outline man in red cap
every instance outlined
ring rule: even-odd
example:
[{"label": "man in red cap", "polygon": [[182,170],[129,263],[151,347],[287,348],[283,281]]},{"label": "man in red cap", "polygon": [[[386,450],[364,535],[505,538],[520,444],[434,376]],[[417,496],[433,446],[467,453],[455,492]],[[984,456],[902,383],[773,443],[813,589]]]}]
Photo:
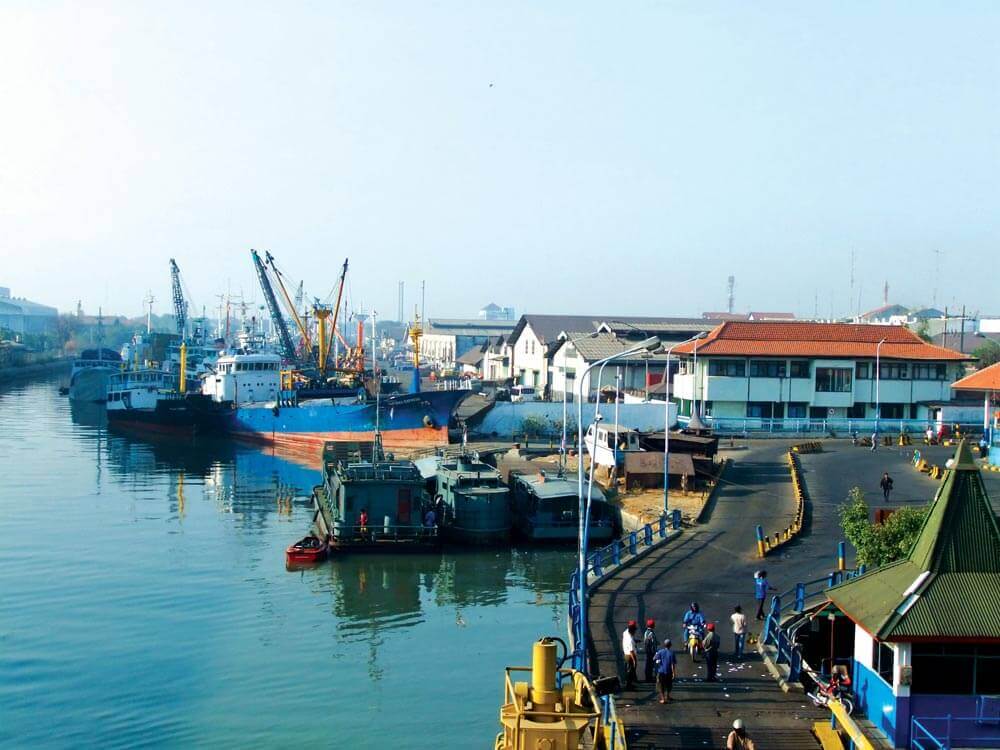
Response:
[{"label": "man in red cap", "polygon": [[643,636],[643,645],[645,657],[644,668],[645,671],[644,676],[646,682],[652,683],[654,679],[654,663],[656,652],[658,651],[659,645],[655,632],[655,619],[649,618],[646,622],[646,629]]},{"label": "man in red cap", "polygon": [[717,671],[719,644],[719,638],[715,631],[715,623],[709,623],[706,627],[707,631],[702,643],[704,652],[706,657],[706,682],[717,682]]},{"label": "man in red cap", "polygon": [[637,678],[637,652],[635,635],[637,630],[637,624],[635,620],[630,620],[622,636],[622,650],[625,663],[626,675],[626,689],[633,689]]}]

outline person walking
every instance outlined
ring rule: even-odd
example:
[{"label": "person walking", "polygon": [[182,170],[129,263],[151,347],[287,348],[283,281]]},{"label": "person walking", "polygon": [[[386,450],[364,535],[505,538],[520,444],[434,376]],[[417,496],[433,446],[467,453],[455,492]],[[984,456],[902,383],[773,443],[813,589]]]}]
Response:
[{"label": "person walking", "polygon": [[655,655],[657,689],[660,703],[664,704],[671,701],[672,686],[676,670],[676,656],[671,649],[672,643],[670,639],[664,639],[662,648],[657,651]]},{"label": "person walking", "polygon": [[883,493],[884,501],[889,502],[890,494],[893,488],[893,481],[888,472],[884,472],[880,482],[880,486]]},{"label": "person walking", "polygon": [[733,728],[727,737],[726,746],[726,750],[757,750],[754,742],[748,737],[742,719],[736,719],[733,723]]},{"label": "person walking", "polygon": [[877,430],[872,433],[871,440],[871,451],[874,452],[878,449],[878,440],[879,438]]},{"label": "person walking", "polygon": [[719,638],[715,631],[715,623],[709,623],[706,627],[707,631],[702,643],[703,648],[706,658],[706,682],[717,682],[717,671],[719,647]]},{"label": "person walking", "polygon": [[646,682],[652,683],[654,678],[654,663],[657,650],[658,640],[655,633],[655,620],[651,618],[646,621],[646,629],[643,636],[643,645],[645,658],[644,667],[644,677]]},{"label": "person walking", "polygon": [[626,677],[626,689],[633,689],[636,681],[637,661],[637,653],[635,636],[637,628],[637,624],[635,620],[630,620],[622,636],[622,650],[625,663]]},{"label": "person walking", "polygon": [[755,573],[755,599],[758,605],[756,616],[757,621],[762,620],[765,618],[764,609],[767,594],[769,590],[776,590],[768,584],[766,570],[760,570]]},{"label": "person walking", "polygon": [[746,617],[742,612],[741,606],[737,604],[734,608],[734,610],[730,617],[732,625],[734,637],[734,657],[739,660],[743,658],[746,637],[747,623]]}]

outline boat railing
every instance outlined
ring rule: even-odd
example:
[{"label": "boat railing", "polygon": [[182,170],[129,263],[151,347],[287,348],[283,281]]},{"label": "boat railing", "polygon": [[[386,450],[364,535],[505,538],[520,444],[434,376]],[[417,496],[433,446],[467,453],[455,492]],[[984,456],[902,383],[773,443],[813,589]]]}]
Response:
[{"label": "boat railing", "polygon": [[338,542],[357,541],[375,542],[384,541],[425,541],[430,542],[437,539],[439,535],[439,529],[435,526],[411,525],[375,523],[347,525],[334,521],[333,528],[333,536]]}]

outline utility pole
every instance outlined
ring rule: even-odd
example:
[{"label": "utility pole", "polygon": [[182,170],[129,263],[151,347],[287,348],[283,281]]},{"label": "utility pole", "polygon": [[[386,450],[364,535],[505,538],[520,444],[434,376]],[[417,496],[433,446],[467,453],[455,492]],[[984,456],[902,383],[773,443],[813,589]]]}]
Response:
[{"label": "utility pole", "polygon": [[423,279],[421,282],[421,320],[425,321],[424,325],[426,325],[425,305],[425,282]]},{"label": "utility pole", "polygon": [[144,301],[147,307],[147,335],[152,333],[151,319],[152,313],[152,306],[155,301],[155,299],[150,289]]},{"label": "utility pole", "polygon": [[730,315],[734,312],[734,298],[735,276],[731,274],[728,278],[728,306],[727,310]]},{"label": "utility pole", "polygon": [[964,333],[966,314],[966,308],[963,304],[962,311],[962,315],[960,323],[960,344],[959,351],[964,353]]}]

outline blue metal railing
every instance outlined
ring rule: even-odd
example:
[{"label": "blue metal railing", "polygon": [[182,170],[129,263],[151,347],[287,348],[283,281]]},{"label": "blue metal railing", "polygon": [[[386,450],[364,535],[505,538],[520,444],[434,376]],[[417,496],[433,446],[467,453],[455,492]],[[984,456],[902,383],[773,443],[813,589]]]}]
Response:
[{"label": "blue metal railing", "polygon": [[[725,417],[702,416],[702,420],[717,433],[730,434],[765,433],[779,433],[787,435],[837,435],[846,437],[856,433],[863,436],[869,435],[877,429],[880,434],[924,434],[929,426],[937,424],[932,420],[908,419],[879,419],[877,425],[875,418],[861,419],[835,418],[830,419]],[[958,422],[962,433],[981,434],[983,430],[982,422]],[[691,417],[682,415],[677,418],[681,425],[686,425]],[[948,423],[949,428],[956,423]]]},{"label": "blue metal railing", "polygon": [[606,695],[601,697],[602,707],[602,725],[605,729],[609,750],[627,750],[627,745],[621,723],[617,716],[616,705],[613,696]]},{"label": "blue metal railing", "polygon": [[[653,524],[646,524],[639,530],[631,532],[588,555],[586,559],[585,574],[600,577],[606,573],[608,568],[616,566],[666,538],[669,530],[679,529],[681,524],[681,514],[679,509],[673,509],[668,520],[664,515]],[[583,651],[586,641],[586,634],[582,632],[581,603],[579,599],[579,570],[574,570],[570,577],[570,586],[568,602],[568,611],[571,636],[573,641],[571,655],[573,668],[583,670]]]},{"label": "blue metal railing", "polygon": [[790,612],[797,614],[802,613],[811,599],[821,595],[827,588],[865,573],[865,565],[855,570],[833,571],[826,576],[809,581],[796,583],[792,588],[772,597],[771,604],[763,625],[762,634],[763,645],[775,646],[777,664],[789,664],[789,681],[797,681],[801,675],[802,667],[801,649],[794,639],[794,635],[781,626],[782,602],[792,602]]},{"label": "blue metal railing", "polygon": [[911,717],[910,747],[914,750],[950,750],[955,747],[1000,748],[1000,733],[995,722],[984,722],[981,718],[968,716],[958,717],[949,714],[941,717]]}]

